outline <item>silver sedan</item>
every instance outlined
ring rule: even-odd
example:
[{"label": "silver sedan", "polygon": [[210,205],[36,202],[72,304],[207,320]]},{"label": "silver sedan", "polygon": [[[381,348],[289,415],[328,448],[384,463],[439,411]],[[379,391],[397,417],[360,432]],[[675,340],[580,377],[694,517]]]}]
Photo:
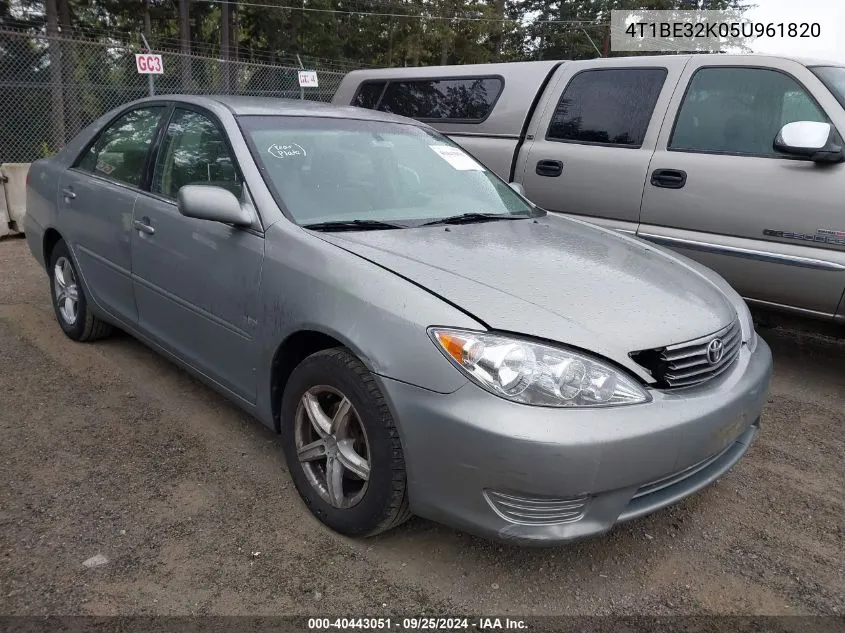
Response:
[{"label": "silver sedan", "polygon": [[48,272],[58,324],[75,341],[105,337],[115,325],[168,356],[279,433],[293,480],[306,505],[324,524],[347,535],[372,535],[399,524],[413,513],[499,540],[552,544],[592,535],[681,499],[714,481],[740,459],[756,434],[771,375],[771,354],[756,332],[744,301],[717,274],[683,257],[619,234],[548,213],[532,204],[449,140],[422,123],[373,111],[277,100],[183,96],[152,98],[128,104],[92,124],[55,156],[34,163],[29,173],[26,233],[32,253]]}]

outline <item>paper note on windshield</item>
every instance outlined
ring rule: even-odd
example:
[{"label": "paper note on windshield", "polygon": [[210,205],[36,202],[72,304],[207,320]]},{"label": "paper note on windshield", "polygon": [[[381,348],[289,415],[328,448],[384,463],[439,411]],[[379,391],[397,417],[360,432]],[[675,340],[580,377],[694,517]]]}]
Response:
[{"label": "paper note on windshield", "polygon": [[475,170],[482,171],[485,169],[470,156],[458,148],[445,145],[433,145],[428,146],[456,170]]}]

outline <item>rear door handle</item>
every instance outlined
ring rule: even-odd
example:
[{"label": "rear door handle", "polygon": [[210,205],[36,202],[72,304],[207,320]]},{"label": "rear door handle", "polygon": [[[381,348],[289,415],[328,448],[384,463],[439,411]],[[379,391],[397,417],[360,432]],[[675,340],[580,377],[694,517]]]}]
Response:
[{"label": "rear door handle", "polygon": [[76,198],[76,194],[75,193],[71,187],[68,187],[64,189],[63,188],[62,193],[63,197],[67,200],[72,200]]},{"label": "rear door handle", "polygon": [[133,224],[136,230],[146,234],[151,235],[155,234],[155,228],[149,224],[150,220],[146,217],[139,220],[135,220]]},{"label": "rear door handle", "polygon": [[678,189],[682,188],[686,185],[687,175],[685,171],[673,169],[656,169],[652,174],[650,183],[654,186],[663,188]]},{"label": "rear door handle", "polygon": [[562,175],[563,165],[562,161],[544,159],[538,161],[535,170],[537,175],[548,177],[556,177]]}]

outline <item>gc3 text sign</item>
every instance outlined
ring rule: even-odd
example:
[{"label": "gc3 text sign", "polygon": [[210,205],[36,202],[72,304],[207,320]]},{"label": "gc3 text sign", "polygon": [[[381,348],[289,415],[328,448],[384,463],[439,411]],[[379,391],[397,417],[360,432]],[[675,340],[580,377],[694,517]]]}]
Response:
[{"label": "gc3 text sign", "polygon": [[144,54],[135,54],[137,72],[140,74],[164,74],[163,66],[162,55],[158,54],[142,53]]}]

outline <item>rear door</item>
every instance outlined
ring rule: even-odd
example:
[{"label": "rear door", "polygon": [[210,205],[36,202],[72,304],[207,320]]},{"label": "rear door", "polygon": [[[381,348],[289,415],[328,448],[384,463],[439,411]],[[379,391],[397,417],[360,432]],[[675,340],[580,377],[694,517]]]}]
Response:
[{"label": "rear door", "polygon": [[[689,63],[670,108],[650,169],[651,177],[645,188],[639,232],[640,236],[672,247],[718,271],[745,297],[764,303],[797,308],[820,315],[833,315],[845,285],[845,164],[821,165],[776,154],[772,144],[783,124],[801,120],[834,122],[840,133],[845,132],[845,112],[809,69],[791,60],[703,56]],[[680,174],[683,184],[662,180],[659,174]]]},{"label": "rear door", "polygon": [[264,249],[263,232],[257,218],[252,228],[240,228],[217,222],[185,217],[179,212],[176,201],[179,188],[189,184],[217,185],[229,190],[251,207],[240,172],[222,127],[214,115],[204,110],[180,106],[174,109],[161,140],[148,192],[140,195],[135,206],[132,240],[132,267],[140,328],[158,343],[246,402],[254,404],[256,393],[255,370],[259,353],[255,337],[259,321],[259,298]]},{"label": "rear door", "polygon": [[131,278],[131,240],[133,212],[151,144],[166,107],[162,105],[151,105],[133,109],[119,116],[103,130],[78,158],[74,165],[62,174],[59,189],[58,204],[61,223],[76,258],[89,291],[98,306],[120,319],[132,324],[138,320]]},{"label": "rear door", "polygon": [[598,63],[594,61],[568,62],[558,69],[543,107],[532,121],[516,173],[516,180],[523,183],[528,198],[546,210],[573,215],[612,228],[635,232],[638,224],[643,187],[664,113],[687,58],[654,58],[640,57]]}]

